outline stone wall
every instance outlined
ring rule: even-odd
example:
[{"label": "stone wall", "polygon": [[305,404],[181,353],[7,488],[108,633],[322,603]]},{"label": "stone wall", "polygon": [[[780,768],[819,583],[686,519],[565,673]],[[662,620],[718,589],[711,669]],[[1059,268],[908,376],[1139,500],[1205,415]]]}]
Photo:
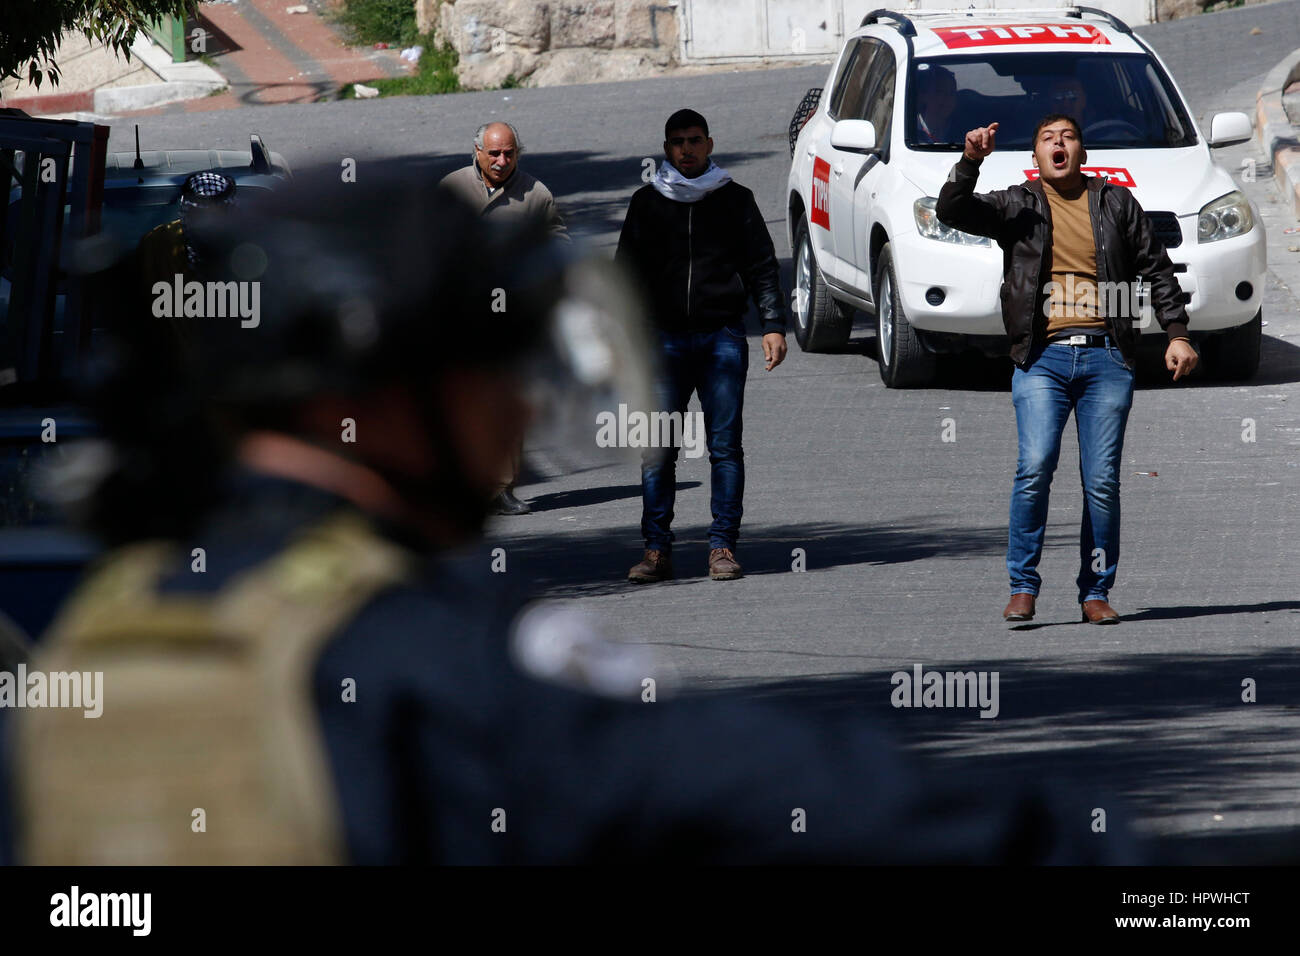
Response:
[{"label": "stone wall", "polygon": [[[522,85],[539,86],[633,78],[655,73],[678,64],[678,10],[673,0],[414,0],[420,32],[434,31],[440,40],[454,46],[459,56],[459,78],[467,89],[496,88],[511,78]],[[1177,19],[1224,7],[1228,0],[1156,0],[1157,21]],[[1245,0],[1247,6],[1269,0]]]},{"label": "stone wall", "polygon": [[511,76],[522,85],[541,86],[635,78],[677,63],[678,34],[676,10],[665,0],[554,0],[550,2],[514,0],[418,0],[417,17],[422,29],[436,20],[437,36],[457,49],[461,84],[470,89],[499,87]]}]

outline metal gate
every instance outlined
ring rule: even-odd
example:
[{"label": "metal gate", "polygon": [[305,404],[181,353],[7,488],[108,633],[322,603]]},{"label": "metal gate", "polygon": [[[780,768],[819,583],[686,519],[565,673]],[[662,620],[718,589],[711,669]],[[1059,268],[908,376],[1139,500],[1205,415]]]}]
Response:
[{"label": "metal gate", "polygon": [[[680,0],[680,26],[683,62],[722,62],[755,59],[780,58],[825,60],[838,52],[846,35],[854,32],[867,14],[880,7],[900,11],[963,7],[1008,9],[1053,7],[1051,0],[946,0],[921,0],[915,2],[880,0]],[[1133,27],[1154,21],[1154,0],[1091,0],[1091,5],[1114,14]]]}]

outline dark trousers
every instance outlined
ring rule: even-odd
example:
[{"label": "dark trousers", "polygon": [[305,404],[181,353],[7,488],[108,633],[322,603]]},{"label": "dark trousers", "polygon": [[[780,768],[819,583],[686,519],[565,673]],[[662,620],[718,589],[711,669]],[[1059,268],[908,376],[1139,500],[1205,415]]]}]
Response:
[{"label": "dark trousers", "polygon": [[[711,467],[711,507],[713,519],[709,534],[709,548],[735,548],[743,510],[744,468],[742,441],[742,410],[750,352],[740,317],[732,324],[712,333],[671,332],[659,331],[660,373],[656,391],[661,410],[685,415],[693,391],[700,398]],[[643,506],[642,531],[647,549],[671,552],[674,535],[670,528],[674,515],[678,448],[647,448],[643,454],[642,475]]]}]

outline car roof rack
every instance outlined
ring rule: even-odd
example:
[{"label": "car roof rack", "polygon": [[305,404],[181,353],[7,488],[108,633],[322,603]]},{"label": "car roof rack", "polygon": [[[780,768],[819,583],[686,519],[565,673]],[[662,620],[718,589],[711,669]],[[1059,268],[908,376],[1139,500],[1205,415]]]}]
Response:
[{"label": "car roof rack", "polygon": [[860,23],[860,28],[876,23],[882,18],[886,17],[896,21],[896,26],[902,36],[916,36],[915,28],[908,16],[884,8],[874,10],[867,14]]},{"label": "car roof rack", "polygon": [[1118,31],[1125,34],[1131,34],[1132,30],[1128,24],[1110,12],[1101,9],[1088,6],[1077,6],[1073,8],[1076,12],[1069,15],[1081,18],[1084,13],[1094,15],[1105,19]]},{"label": "car roof rack", "polygon": [[959,16],[978,17],[1059,15],[1079,19],[1087,14],[1103,18],[1118,31],[1129,35],[1133,32],[1127,23],[1108,11],[1088,6],[1069,5],[1056,7],[1032,8],[1009,8],[995,9],[970,7],[966,8],[926,9],[909,10],[904,14],[886,9],[873,10],[865,16],[859,27],[863,27],[874,24],[885,18],[895,21],[895,25],[902,36],[916,36],[915,26],[911,20],[922,17]]}]

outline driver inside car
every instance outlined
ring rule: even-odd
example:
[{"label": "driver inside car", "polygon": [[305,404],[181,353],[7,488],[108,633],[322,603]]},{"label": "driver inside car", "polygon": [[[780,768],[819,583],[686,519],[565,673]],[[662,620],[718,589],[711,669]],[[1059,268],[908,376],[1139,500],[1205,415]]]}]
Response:
[{"label": "driver inside car", "polygon": [[951,121],[957,105],[957,86],[954,74],[943,67],[932,67],[917,73],[917,130],[919,143],[940,144],[953,143],[953,137],[950,131]]},{"label": "driver inside car", "polygon": [[1096,139],[1098,132],[1105,133],[1098,128],[1103,124],[1110,125],[1119,121],[1115,115],[1104,108],[1101,101],[1104,97],[1093,96],[1091,106],[1086,84],[1074,75],[1055,78],[1048,87],[1046,110],[1074,117],[1083,129],[1085,138]]}]

